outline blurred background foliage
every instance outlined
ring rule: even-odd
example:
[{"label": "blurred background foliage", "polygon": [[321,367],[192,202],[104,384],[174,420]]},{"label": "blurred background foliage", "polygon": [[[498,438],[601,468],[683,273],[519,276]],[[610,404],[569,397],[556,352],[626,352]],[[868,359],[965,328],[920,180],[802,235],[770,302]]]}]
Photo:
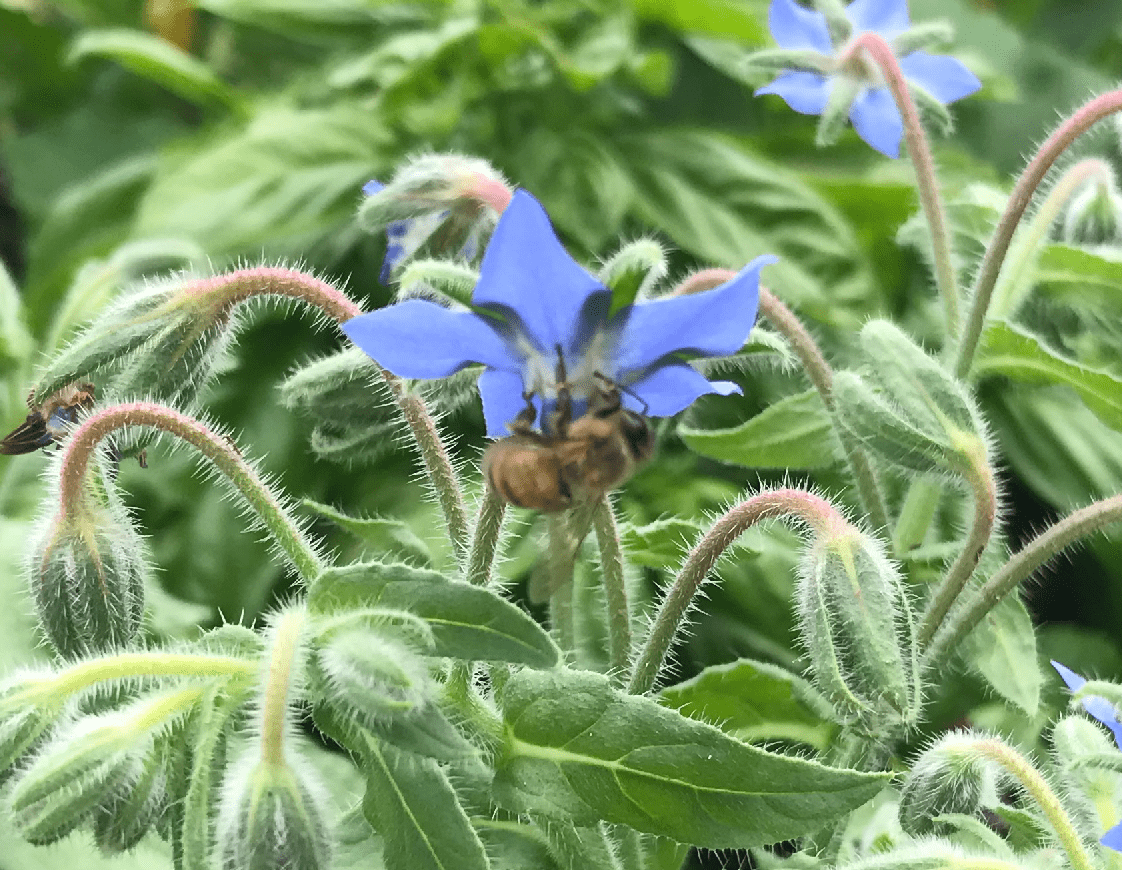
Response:
[{"label": "blurred background foliage", "polygon": [[[885,161],[849,132],[837,148],[814,149],[814,122],[751,92],[762,81],[745,72],[744,54],[767,43],[766,0],[413,0],[0,0],[0,252],[16,287],[0,288],[0,429],[18,425],[34,368],[127,283],[172,269],[283,261],[341,280],[369,309],[389,301],[392,291],[377,281],[385,240],[364,235],[352,220],[365,180],[388,177],[405,154],[451,150],[482,157],[542,200],[574,254],[593,264],[625,241],[647,233],[671,248],[672,278],[704,264],[737,267],[765,251],[784,258],[767,276],[775,292],[807,320],[834,360],[845,363],[858,325],[871,316],[890,316],[937,351],[939,309],[921,256],[899,229],[917,210],[909,163]],[[934,147],[963,250],[977,250],[997,215],[978,191],[1001,194],[1058,115],[1118,80],[1122,65],[1122,0],[911,0],[912,20],[947,18],[957,30],[954,52],[985,81],[982,93],[953,107],[959,129]],[[357,513],[402,516],[427,540],[436,524],[407,454],[387,449],[372,463],[349,468],[314,457],[306,446],[314,424],[281,406],[276,387],[295,366],[340,347],[339,337],[273,311],[255,316],[205,405],[290,493]],[[193,475],[191,456],[159,448],[145,470],[126,463],[121,482],[151,539],[165,596],[156,600],[152,631],[173,634],[221,618],[250,622],[288,589],[282,573],[216,488]],[[994,373],[980,382],[983,407],[1001,446],[1010,547],[1071,506],[1122,491],[1122,436],[1065,386],[1010,380]],[[843,480],[811,433],[769,469],[696,457],[677,435],[734,425],[808,386],[797,370],[763,366],[746,374],[743,399],[701,402],[686,420],[664,424],[660,457],[628,486],[620,505],[635,526],[669,516],[699,521],[758,480],[809,479],[835,493]],[[772,530],[752,535],[729,562],[682,662],[683,673],[744,654],[791,665],[792,536]],[[1081,671],[1122,677],[1117,627],[1122,621],[1122,533],[1098,538],[1027,591],[1028,604],[1042,631],[1040,649]],[[1122,265],[1105,249],[1080,258],[1056,243],[1046,251],[1024,316],[1071,358],[1121,375]],[[18,553],[38,499],[41,456],[0,458],[0,579],[6,601],[21,601]],[[3,668],[36,654],[23,604],[0,610]],[[474,465],[483,445],[481,412],[473,405],[446,420],[461,460]],[[944,721],[986,710],[982,683],[965,676],[949,681]],[[1119,134],[1108,128],[1079,147],[1119,165]],[[931,536],[932,547],[957,533],[969,514],[948,508]],[[355,548],[354,540],[325,521],[320,529],[334,548]],[[518,550],[529,531],[512,545],[513,567],[529,572],[531,559]],[[719,444],[701,451],[723,459]]]}]

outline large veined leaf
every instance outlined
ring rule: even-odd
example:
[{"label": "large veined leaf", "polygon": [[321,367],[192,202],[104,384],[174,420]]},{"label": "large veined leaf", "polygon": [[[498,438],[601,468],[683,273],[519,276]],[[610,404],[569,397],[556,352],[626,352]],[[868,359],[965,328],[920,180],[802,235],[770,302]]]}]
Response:
[{"label": "large veined leaf", "polygon": [[804,759],[775,754],[738,741],[714,727],[660,706],[652,699],[617,692],[602,675],[568,670],[537,672],[526,670],[513,675],[499,697],[505,725],[504,739],[496,754],[495,801],[513,811],[536,813],[586,826],[602,820],[710,848],[744,848],[772,843],[808,833],[864,803],[883,787],[886,776],[832,768]]},{"label": "large veined leaf", "polygon": [[1093,412],[1105,423],[1115,429],[1122,431],[1122,381],[1108,373],[1091,369],[1059,355],[1046,347],[1038,338],[1007,323],[998,322],[992,324],[986,329],[975,370],[980,374],[1001,374],[1020,381],[1039,384],[1060,384],[1072,387]]},{"label": "large veined leaf", "polygon": [[872,282],[856,252],[857,246],[851,227],[832,205],[787,169],[711,133],[669,132],[620,139],[618,146],[632,180],[635,212],[648,224],[666,232],[675,243],[703,261],[736,269],[762,253],[779,254],[780,262],[764,270],[763,280],[785,299],[831,322],[848,323],[842,304],[864,299]]},{"label": "large veined leaf", "polygon": [[[358,201],[362,184],[384,165],[380,152],[387,134],[368,109],[359,105],[339,104],[324,110],[259,107],[245,130],[215,134],[210,142],[197,142],[166,156],[141,202],[134,230],[135,234],[180,236],[195,240],[213,254],[276,248],[283,241],[288,241],[287,251],[295,241],[320,238],[331,232],[345,236],[339,227],[350,226],[349,215]],[[348,230],[356,238],[357,229]]]},{"label": "large veined leaf", "polygon": [[738,426],[726,429],[708,430],[680,427],[678,433],[691,449],[704,456],[748,467],[805,469],[829,466],[842,458],[841,447],[834,433],[832,421],[817,391],[810,390],[778,400],[760,413]]},{"label": "large veined leaf", "polygon": [[691,717],[720,724],[721,729],[749,742],[758,742],[781,739],[803,742],[821,749],[826,747],[837,731],[828,703],[803,678],[774,665],[745,658],[733,663],[711,666],[690,680],[664,689],[659,694],[660,702]]},{"label": "large veined leaf", "polygon": [[448,578],[434,571],[393,563],[360,563],[326,570],[313,584],[307,597],[310,612],[323,614],[378,608],[408,611],[429,622],[435,643],[434,654],[472,660],[499,661],[551,668],[559,661],[559,651],[548,635],[530,616],[491,590]]}]

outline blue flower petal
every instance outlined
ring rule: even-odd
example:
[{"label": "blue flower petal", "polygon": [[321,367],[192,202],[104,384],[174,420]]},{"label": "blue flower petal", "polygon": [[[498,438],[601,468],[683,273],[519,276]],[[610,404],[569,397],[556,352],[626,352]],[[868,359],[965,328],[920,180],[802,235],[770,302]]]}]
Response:
[{"label": "blue flower petal", "polygon": [[741,392],[739,386],[727,381],[711,382],[688,364],[681,361],[658,366],[646,376],[628,387],[634,396],[625,395],[625,404],[635,410],[644,412],[643,406],[633,400],[636,396],[646,404],[645,412],[656,417],[671,416],[686,408],[702,395],[713,393],[728,395]]},{"label": "blue flower petal", "polygon": [[892,158],[898,157],[903,131],[903,122],[898,109],[889,91],[885,87],[865,88],[857,97],[851,107],[849,117],[860,137],[876,150]]},{"label": "blue flower petal", "polygon": [[956,58],[943,55],[932,55],[923,51],[915,51],[900,60],[901,67],[907,79],[922,87],[939,101],[945,105],[974,93],[981,88],[981,81]]},{"label": "blue flower petal", "polygon": [[792,109],[802,114],[813,115],[821,114],[828,102],[832,86],[832,80],[822,75],[806,71],[793,71],[783,73],[770,83],[757,89],[754,95],[773,94],[781,96]]},{"label": "blue flower petal", "polygon": [[[1112,730],[1117,744],[1122,750],[1122,724],[1119,720],[1114,705],[1104,697],[1092,695],[1080,699],[1085,710],[1094,718]],[[1086,679],[1075,673],[1060,663],[1053,660],[1051,663],[1072,693],[1078,692],[1087,683]]]},{"label": "blue flower petal", "polygon": [[1109,830],[1103,835],[1099,842],[1103,845],[1113,850],[1122,852],[1122,822]]},{"label": "blue flower petal", "polygon": [[385,188],[383,184],[376,180],[371,180],[362,187],[363,194],[370,196],[379,192]]},{"label": "blue flower petal", "polygon": [[785,49],[798,49],[809,48],[828,54],[832,52],[832,45],[825,17],[819,12],[810,10],[797,4],[792,0],[772,0],[769,9],[768,18],[769,30],[779,46]]},{"label": "blue flower petal", "polygon": [[487,368],[479,377],[478,386],[482,401],[488,436],[496,438],[505,436],[510,434],[508,426],[526,406],[522,394],[524,389],[521,376],[516,373]]},{"label": "blue flower petal", "polygon": [[474,304],[498,306],[514,313],[522,320],[527,337],[534,341],[542,352],[549,353],[560,344],[567,358],[578,356],[575,346],[582,331],[579,325],[581,311],[593,293],[608,292],[569,255],[557,238],[547,215],[537,200],[524,190],[517,190],[500,218],[483,256],[480,278],[473,296]]},{"label": "blue flower petal", "polygon": [[384,368],[401,377],[425,379],[446,377],[472,363],[482,363],[488,366],[509,371],[520,371],[522,362],[492,327],[481,317],[471,312],[449,310],[427,300],[411,299],[354,318],[343,324],[342,329],[351,340]]},{"label": "blue flower petal", "polygon": [[731,280],[715,288],[694,294],[662,298],[637,304],[623,314],[622,326],[617,342],[617,377],[646,370],[657,361],[671,354],[686,351],[708,356],[727,356],[741,349],[755,321],[759,294],[759,272],[765,266],[777,261],[777,257],[765,255],[756,258]]},{"label": "blue flower petal", "polygon": [[855,0],[846,9],[847,15],[854,25],[855,33],[870,31],[876,32],[888,40],[911,27],[906,0]]}]

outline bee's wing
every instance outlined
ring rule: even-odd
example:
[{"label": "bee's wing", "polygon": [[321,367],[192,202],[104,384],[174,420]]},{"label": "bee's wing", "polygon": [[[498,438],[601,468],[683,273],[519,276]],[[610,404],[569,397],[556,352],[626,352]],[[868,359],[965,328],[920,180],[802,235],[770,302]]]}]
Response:
[{"label": "bee's wing", "polygon": [[38,411],[31,411],[25,421],[0,441],[0,454],[9,455],[25,454],[47,446],[52,442],[53,438],[47,427],[46,421]]}]

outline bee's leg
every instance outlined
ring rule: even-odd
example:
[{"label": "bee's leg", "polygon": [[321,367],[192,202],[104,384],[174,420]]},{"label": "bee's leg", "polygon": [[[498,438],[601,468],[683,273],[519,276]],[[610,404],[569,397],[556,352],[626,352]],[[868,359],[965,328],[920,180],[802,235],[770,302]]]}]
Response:
[{"label": "bee's leg", "polygon": [[603,386],[597,397],[597,407],[590,409],[599,416],[606,416],[619,411],[622,406],[621,387],[614,381],[598,371],[594,371],[593,376],[602,382]]},{"label": "bee's leg", "polygon": [[521,410],[513,421],[507,426],[513,434],[518,434],[525,435],[533,432],[534,423],[537,416],[537,411],[532,401],[535,394],[532,392],[524,392],[523,397],[526,403],[525,407]]},{"label": "bee's leg", "polygon": [[138,453],[137,458],[139,467],[143,469],[148,469],[147,456],[147,452],[145,448]]}]

